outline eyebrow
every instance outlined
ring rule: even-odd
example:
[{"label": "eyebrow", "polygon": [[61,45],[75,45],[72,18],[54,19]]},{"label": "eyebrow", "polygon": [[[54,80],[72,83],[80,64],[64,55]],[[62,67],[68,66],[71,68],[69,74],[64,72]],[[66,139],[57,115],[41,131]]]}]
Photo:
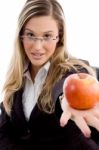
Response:
[{"label": "eyebrow", "polygon": [[[35,33],[33,30],[26,28],[25,27],[24,31],[27,30],[33,33]],[[53,33],[55,31],[49,30],[44,32],[42,33]]]}]

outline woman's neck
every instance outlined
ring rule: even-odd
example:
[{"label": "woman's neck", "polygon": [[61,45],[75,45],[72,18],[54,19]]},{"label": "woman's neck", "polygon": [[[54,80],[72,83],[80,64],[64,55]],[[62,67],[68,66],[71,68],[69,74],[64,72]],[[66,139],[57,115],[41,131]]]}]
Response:
[{"label": "woman's neck", "polygon": [[37,67],[30,65],[30,70],[29,68],[30,72],[31,78],[34,83],[34,80],[38,72],[41,67]]}]

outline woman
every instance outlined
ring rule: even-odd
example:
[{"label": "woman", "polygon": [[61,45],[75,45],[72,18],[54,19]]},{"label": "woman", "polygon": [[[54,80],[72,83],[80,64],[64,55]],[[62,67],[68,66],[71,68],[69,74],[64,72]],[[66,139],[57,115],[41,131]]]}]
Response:
[{"label": "woman", "polygon": [[[73,58],[69,55],[66,49],[65,29],[64,18],[64,14],[62,8],[59,3],[55,0],[31,0],[27,1],[23,8],[18,20],[18,26],[15,44],[15,49],[7,75],[7,78],[5,82],[4,89],[5,94],[3,102],[1,104],[0,129],[0,150],[28,150],[39,149],[56,150],[94,150],[99,149],[98,145],[96,144],[97,140],[98,133],[96,130],[98,130],[99,122],[98,117],[96,120],[96,116],[99,116],[97,109],[93,109],[88,111],[79,112],[81,111],[74,110],[65,104],[64,98],[63,97],[60,103],[60,95],[62,98],[63,92],[63,84],[66,77],[73,73],[80,72],[85,72],[93,75],[94,73],[92,69],[81,61]],[[87,124],[91,125],[96,129],[92,129],[92,133],[95,133],[95,137],[87,138],[91,131]]]}]

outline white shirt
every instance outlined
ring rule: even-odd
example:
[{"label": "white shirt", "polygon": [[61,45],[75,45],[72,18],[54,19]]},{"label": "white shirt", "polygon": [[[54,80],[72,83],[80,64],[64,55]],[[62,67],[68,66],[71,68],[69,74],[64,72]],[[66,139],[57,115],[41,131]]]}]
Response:
[{"label": "white shirt", "polygon": [[51,62],[47,62],[42,68],[41,67],[37,74],[34,80],[34,84],[31,78],[29,70],[28,69],[26,73],[24,73],[25,81],[25,85],[23,94],[22,99],[24,113],[27,120],[29,119],[31,112],[34,107],[41,92],[43,85],[49,69],[50,63]]}]

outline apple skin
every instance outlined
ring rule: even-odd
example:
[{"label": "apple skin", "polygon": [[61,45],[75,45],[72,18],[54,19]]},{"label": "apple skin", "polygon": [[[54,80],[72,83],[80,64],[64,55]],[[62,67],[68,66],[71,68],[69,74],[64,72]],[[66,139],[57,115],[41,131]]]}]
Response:
[{"label": "apple skin", "polygon": [[63,91],[64,95],[70,106],[76,109],[80,109],[81,110],[93,108],[98,101],[99,103],[99,84],[98,80],[94,77],[86,73],[74,73],[76,74],[69,75],[65,80],[63,86]]}]

